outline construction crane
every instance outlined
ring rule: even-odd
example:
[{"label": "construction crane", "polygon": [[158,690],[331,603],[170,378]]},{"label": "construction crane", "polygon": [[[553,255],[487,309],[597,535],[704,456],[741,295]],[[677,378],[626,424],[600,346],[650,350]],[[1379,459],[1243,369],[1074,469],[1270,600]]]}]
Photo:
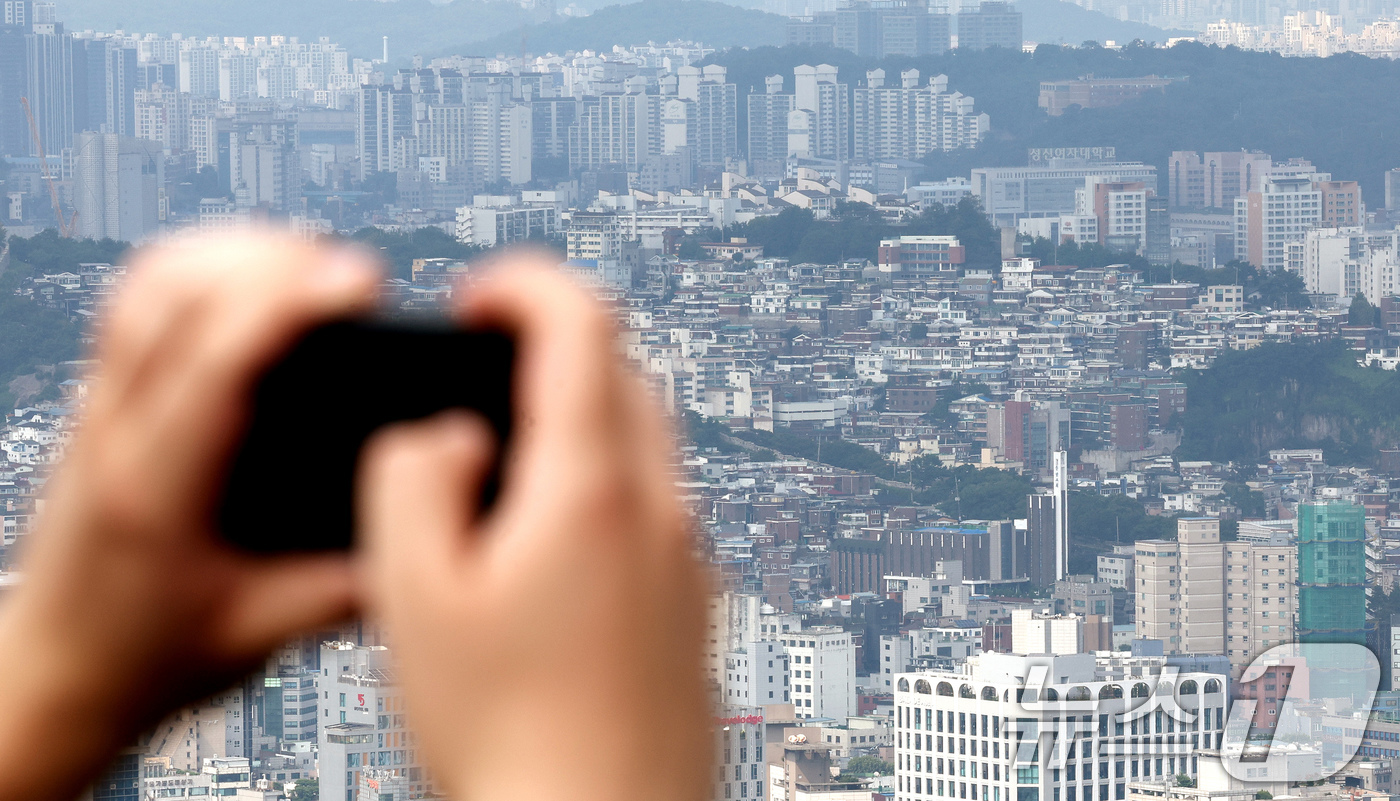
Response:
[{"label": "construction crane", "polygon": [[38,152],[42,174],[49,191],[54,212],[57,219],[60,233],[65,238],[75,235],[78,215],[76,209],[71,218],[65,219],[56,185],[51,173],[38,127],[27,97],[21,97],[20,101],[23,106],[29,125],[31,134]]}]

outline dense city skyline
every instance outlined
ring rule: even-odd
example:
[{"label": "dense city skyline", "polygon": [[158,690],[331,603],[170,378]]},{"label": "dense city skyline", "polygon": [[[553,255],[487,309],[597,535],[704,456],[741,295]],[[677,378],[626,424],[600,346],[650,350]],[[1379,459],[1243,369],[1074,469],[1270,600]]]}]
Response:
[{"label": "dense city skyline", "polygon": [[[710,797],[718,801],[1392,801],[1400,746],[1400,192],[1392,88],[1400,92],[1400,23],[1391,4],[1060,3],[1094,24],[1163,36],[1047,42],[1043,1],[769,0],[759,9],[674,5],[677,20],[700,8],[724,42],[649,35],[671,6],[641,3],[623,31],[624,6],[485,3],[478,36],[512,52],[399,51],[399,30],[345,42],[276,29],[179,35],[65,25],[107,10],[94,4],[0,0],[0,223],[0,598],[21,584],[51,476],[69,451],[101,382],[92,349],[144,254],[189,234],[249,237],[272,230],[300,247],[352,242],[381,260],[377,295],[386,315],[419,318],[478,291],[503,248],[524,245],[599,300],[616,330],[616,351],[681,432],[662,474],[692,517],[690,549],[711,575],[703,668],[714,720]],[[407,801],[444,796],[412,717],[392,630],[360,620],[304,632],[230,688],[178,711],[130,745],[92,791],[93,801]],[[336,398],[314,397],[298,413],[320,415]]]}]

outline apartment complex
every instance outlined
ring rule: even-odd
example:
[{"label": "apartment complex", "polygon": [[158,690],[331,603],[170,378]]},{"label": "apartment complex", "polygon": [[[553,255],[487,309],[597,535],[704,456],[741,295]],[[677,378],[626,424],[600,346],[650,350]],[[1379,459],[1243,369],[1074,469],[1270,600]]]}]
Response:
[{"label": "apartment complex", "polygon": [[1322,223],[1322,194],[1309,178],[1271,178],[1264,181],[1259,191],[1252,190],[1236,198],[1234,202],[1236,258],[1266,270],[1275,271],[1287,268],[1288,243],[1303,240],[1308,230]]},{"label": "apartment complex", "polygon": [[1134,571],[1137,637],[1162,640],[1166,654],[1218,653],[1226,656],[1236,677],[1260,654],[1274,646],[1293,642],[1299,594],[1294,582],[1298,549],[1285,539],[1221,542],[1218,518],[1183,518],[1178,521],[1177,540],[1145,540],[1137,543],[1134,553]]},{"label": "apartment complex", "polygon": [[947,75],[932,76],[924,86],[919,85],[920,74],[915,68],[900,72],[900,86],[886,86],[884,69],[867,71],[865,86],[855,88],[853,100],[853,157],[858,160],[903,159],[914,160],[933,152],[975,147],[988,132],[990,125],[988,115],[975,113],[973,98],[956,92],[949,92]]}]

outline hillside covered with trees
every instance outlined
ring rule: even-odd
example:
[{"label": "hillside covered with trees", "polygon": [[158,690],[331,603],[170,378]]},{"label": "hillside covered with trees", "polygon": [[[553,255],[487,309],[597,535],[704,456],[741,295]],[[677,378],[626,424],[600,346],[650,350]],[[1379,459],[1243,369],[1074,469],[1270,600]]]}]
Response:
[{"label": "hillside covered with trees", "polygon": [[711,0],[643,0],[631,4],[607,6],[586,17],[559,17],[549,21],[502,33],[489,39],[462,45],[459,50],[464,53],[486,56],[501,54],[519,55],[522,47],[531,54],[561,53],[586,49],[608,51],[615,45],[631,45],[678,40],[698,41],[717,48],[770,46],[783,43],[785,35],[785,17],[760,11],[744,9]]},{"label": "hillside covered with trees", "polygon": [[1329,463],[1372,464],[1379,449],[1400,444],[1400,373],[1362,367],[1344,343],[1336,340],[1317,344],[1267,344],[1251,350],[1223,352],[1207,371],[1186,371],[1182,377],[1188,388],[1188,409],[1182,419],[1183,441],[1176,454],[1179,459],[1258,461],[1266,457],[1269,449],[1293,447],[1324,447]]},{"label": "hillside covered with trees", "polygon": [[751,222],[732,226],[724,232],[729,236],[742,237],[764,246],[764,256],[789,258],[795,262],[833,263],[860,258],[876,260],[880,239],[905,235],[956,235],[966,249],[966,266],[1000,269],[1000,233],[988,220],[974,199],[967,198],[957,206],[950,208],[936,206],[904,225],[891,225],[871,206],[856,203],[840,204],[829,219],[818,220],[809,209],[789,208],[774,216],[756,218]]},{"label": "hillside covered with trees", "polygon": [[0,271],[0,409],[8,413],[17,401],[49,398],[57,395],[53,367],[60,362],[80,358],[82,352],[79,328],[60,311],[42,306],[30,298],[17,295],[15,291],[35,276],[73,270],[81,263],[116,262],[127,248],[125,244],[109,240],[76,240],[63,238],[51,229],[30,238],[9,237],[8,242],[8,260]]}]

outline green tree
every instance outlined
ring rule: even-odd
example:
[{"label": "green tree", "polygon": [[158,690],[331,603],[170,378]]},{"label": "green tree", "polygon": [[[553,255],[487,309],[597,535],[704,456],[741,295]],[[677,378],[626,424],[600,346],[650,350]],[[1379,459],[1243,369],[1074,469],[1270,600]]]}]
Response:
[{"label": "green tree", "polygon": [[774,216],[759,217],[747,223],[743,223],[733,226],[730,231],[731,236],[746,237],[749,242],[763,245],[765,257],[791,257],[798,249],[804,237],[816,220],[811,210],[789,207]]},{"label": "green tree", "polygon": [[1209,370],[1185,370],[1181,375],[1191,401],[1181,420],[1183,436],[1177,458],[1255,462],[1271,448],[1323,446],[1330,464],[1372,464],[1379,448],[1400,444],[1400,375],[1390,371],[1370,370],[1357,365],[1355,354],[1343,340],[1316,343],[1269,343],[1246,351],[1223,351]]},{"label": "green tree", "polygon": [[1240,510],[1241,516],[1247,518],[1264,518],[1266,510],[1266,501],[1264,496],[1261,492],[1250,489],[1245,483],[1227,482],[1224,486],[1224,494],[1227,499]]},{"label": "green tree", "polygon": [[[62,311],[42,306],[32,298],[20,296],[15,293],[36,276],[76,270],[80,263],[96,262],[119,263],[127,248],[126,244],[108,240],[69,239],[58,236],[57,231],[47,230],[31,238],[9,237],[11,264],[0,276],[0,409],[10,409],[17,400],[8,387],[16,377],[35,374],[39,367],[79,358],[82,352],[79,328]],[[52,384],[41,388],[39,398],[48,399],[55,395]]]},{"label": "green tree", "polygon": [[846,772],[852,774],[861,776],[886,775],[893,773],[893,766],[888,762],[883,760],[876,756],[863,755],[851,758],[846,767]]},{"label": "green tree", "polygon": [[1353,298],[1348,310],[1348,324],[1354,326],[1369,326],[1374,325],[1376,318],[1376,310],[1368,301],[1362,292],[1358,292]]},{"label": "green tree", "polygon": [[288,801],[318,801],[319,797],[319,783],[318,779],[310,778],[303,778],[296,781],[293,789],[288,796]]},{"label": "green tree", "polygon": [[1281,270],[1264,275],[1249,291],[1251,295],[1257,294],[1260,305],[1272,308],[1306,309],[1310,307],[1311,303],[1307,296],[1305,284],[1300,276],[1295,273]]},{"label": "green tree", "polygon": [[374,249],[378,249],[389,264],[392,277],[410,279],[412,261],[421,258],[440,258],[467,259],[482,253],[486,248],[463,244],[440,229],[432,227],[420,228],[410,232],[389,232],[373,227],[366,227],[354,232],[352,239]]}]

